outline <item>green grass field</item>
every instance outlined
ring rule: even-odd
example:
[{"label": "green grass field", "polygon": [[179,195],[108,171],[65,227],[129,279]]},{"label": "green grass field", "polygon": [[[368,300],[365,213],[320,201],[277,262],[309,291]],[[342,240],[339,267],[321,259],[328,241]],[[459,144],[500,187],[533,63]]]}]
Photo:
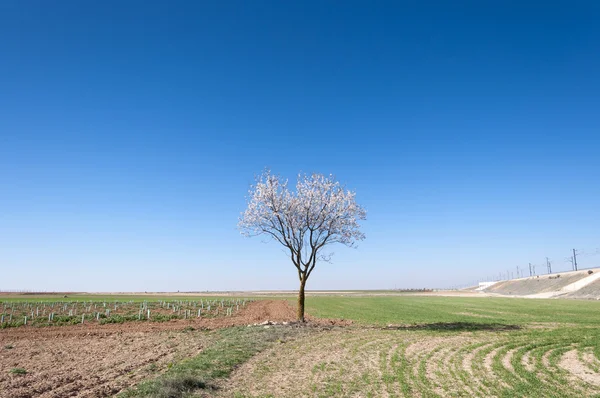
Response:
[{"label": "green grass field", "polygon": [[[306,342],[265,362],[272,365],[287,358],[297,358],[296,371],[302,371],[302,358],[316,352],[323,352],[317,363],[304,366],[310,377],[275,396],[402,396],[561,397],[600,396],[600,303],[595,301],[505,299],[499,298],[407,297],[321,297],[308,299],[308,311],[318,317],[352,319],[358,325],[351,330],[337,331]],[[265,386],[274,387],[273,379],[285,379],[290,366],[279,366],[263,377]],[[395,325],[383,330],[373,325]]]},{"label": "green grass field", "polygon": [[[539,300],[507,298],[422,296],[418,295],[368,296],[363,291],[355,294],[312,295],[307,298],[307,312],[313,317],[352,320],[352,327],[237,327],[212,332],[186,331],[191,339],[198,333],[211,342],[200,355],[175,364],[164,373],[122,393],[124,397],[182,398],[198,396],[243,397],[575,397],[600,397],[600,302],[577,300]],[[96,302],[196,299],[184,295],[97,295],[69,294],[67,298],[57,295],[26,295],[0,297],[3,302],[87,301]],[[287,294],[284,298],[294,305],[295,299]]]},{"label": "green grass field", "polygon": [[377,324],[381,325],[396,324],[453,322],[498,323],[524,325],[534,323],[561,323],[581,326],[596,325],[600,326],[600,301],[566,300],[541,300],[506,298],[478,298],[410,296],[398,297],[308,297],[307,302],[308,311],[313,315],[324,318],[342,318],[356,321],[361,324]]},{"label": "green grass field", "polygon": [[[309,297],[306,309],[312,316],[353,320],[353,326],[345,328],[301,328],[283,335],[284,327],[258,328],[235,328],[222,332],[215,340],[219,345],[182,364],[139,389],[128,390],[126,397],[199,396],[250,397],[600,397],[600,303],[593,301],[407,296],[390,297]],[[226,363],[225,371],[217,374],[211,370],[214,365],[221,370]]]}]

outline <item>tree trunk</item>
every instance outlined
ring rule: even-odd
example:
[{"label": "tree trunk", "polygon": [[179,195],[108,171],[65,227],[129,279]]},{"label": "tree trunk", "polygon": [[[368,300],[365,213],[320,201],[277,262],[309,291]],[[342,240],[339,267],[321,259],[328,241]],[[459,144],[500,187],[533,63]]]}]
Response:
[{"label": "tree trunk", "polygon": [[300,322],[305,322],[304,314],[305,300],[305,291],[306,277],[304,274],[300,282],[300,287],[298,297],[297,316],[297,320]]}]

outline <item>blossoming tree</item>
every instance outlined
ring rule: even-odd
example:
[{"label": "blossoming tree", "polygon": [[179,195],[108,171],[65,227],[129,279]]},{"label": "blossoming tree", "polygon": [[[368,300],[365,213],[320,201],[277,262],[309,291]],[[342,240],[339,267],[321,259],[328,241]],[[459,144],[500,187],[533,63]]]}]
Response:
[{"label": "blossoming tree", "polygon": [[257,177],[255,185],[250,188],[247,209],[242,213],[238,226],[243,235],[248,236],[266,235],[283,245],[297,271],[300,283],[297,313],[298,320],[304,322],[305,285],[319,260],[329,262],[333,253],[326,251],[326,247],[337,243],[352,247],[366,236],[360,231],[359,220],[366,220],[366,211],[355,200],[355,193],[347,190],[331,176],[326,176],[319,174],[299,175],[295,192],[288,189],[288,181],[267,171]]}]

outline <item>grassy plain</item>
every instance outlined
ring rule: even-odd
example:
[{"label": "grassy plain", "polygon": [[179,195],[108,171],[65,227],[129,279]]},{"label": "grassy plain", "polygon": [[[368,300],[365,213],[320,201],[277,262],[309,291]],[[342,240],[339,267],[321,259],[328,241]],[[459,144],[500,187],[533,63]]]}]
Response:
[{"label": "grassy plain", "polygon": [[408,295],[392,297],[307,297],[307,308],[311,314],[324,318],[340,318],[353,320],[361,324],[374,324],[379,325],[398,324],[454,322],[487,323],[496,323],[526,325],[534,323],[557,323],[581,326],[595,325],[600,327],[600,301],[544,299],[526,299],[510,298],[415,296]]},{"label": "grassy plain", "polygon": [[593,301],[406,296],[402,297],[310,297],[307,309],[313,315],[326,318],[341,318],[355,320],[355,326],[301,338],[284,346],[273,347],[257,355],[235,372],[222,396],[253,397],[463,397],[600,397],[600,303]]},{"label": "grassy plain", "polygon": [[[212,341],[198,356],[176,363],[165,372],[123,393],[122,397],[194,397],[198,396],[243,397],[565,397],[600,397],[600,302],[577,300],[543,300],[479,297],[450,297],[411,295],[377,296],[332,294],[308,296],[307,312],[314,317],[353,320],[351,327],[309,327],[271,326],[238,327],[207,332],[188,332],[191,339],[197,333]],[[125,300],[176,299],[174,296],[108,296],[69,296],[74,300]]]}]

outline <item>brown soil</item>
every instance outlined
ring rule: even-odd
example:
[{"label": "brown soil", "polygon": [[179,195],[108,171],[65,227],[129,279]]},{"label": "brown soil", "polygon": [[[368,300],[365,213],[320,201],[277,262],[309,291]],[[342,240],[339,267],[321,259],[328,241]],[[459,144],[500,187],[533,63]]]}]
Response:
[{"label": "brown soil", "polygon": [[[60,337],[44,336],[24,338],[14,342],[11,349],[3,348],[0,352],[0,397],[7,398],[52,397],[104,397],[111,396],[160,370],[164,370],[170,363],[199,353],[208,340],[201,332],[188,333],[171,331],[155,332],[126,332],[104,336],[95,335]],[[28,372],[24,375],[11,374],[10,370],[20,367]]]},{"label": "brown soil", "polygon": [[[476,363],[475,359],[479,352],[488,348],[495,343],[495,341],[491,341],[467,352],[463,359],[462,363],[460,365],[460,369],[464,371],[468,374],[468,383],[463,383],[465,387],[470,387],[473,392],[473,396],[486,396],[488,390],[484,382],[481,377],[481,373],[476,368]],[[471,386],[468,386],[470,382]]]},{"label": "brown soil", "polygon": [[588,383],[598,386],[600,385],[600,375],[589,368],[583,363],[579,359],[577,354],[577,350],[572,350],[565,353],[562,357],[560,361],[559,366],[569,372],[573,375],[583,380]]},{"label": "brown soil", "polygon": [[[217,318],[199,318],[171,320],[167,322],[130,322],[119,324],[108,324],[100,325],[92,323],[66,326],[34,327],[24,327],[0,329],[0,343],[24,339],[28,339],[45,337],[62,338],[81,336],[86,337],[98,336],[103,337],[117,333],[132,332],[145,332],[176,331],[191,327],[195,329],[215,329],[259,323],[268,320],[274,322],[294,322],[296,318],[295,309],[290,306],[288,302],[281,300],[260,300],[248,304],[244,309],[234,315]],[[320,319],[306,316],[308,323],[324,326],[328,325],[343,326],[351,324],[351,321]]]},{"label": "brown soil", "polygon": [[535,370],[535,366],[533,358],[531,357],[531,353],[532,352],[528,351],[522,356],[521,361],[521,363],[528,372],[532,372]]},{"label": "brown soil", "polygon": [[[295,310],[285,301],[261,300],[249,304],[239,313],[229,317],[209,319],[174,320],[162,323],[140,322],[100,325],[90,324],[55,327],[20,327],[0,330],[0,398],[51,397],[55,398],[75,396],[84,397],[101,397],[110,396],[167,367],[169,363],[198,354],[209,341],[209,336],[196,330],[220,328],[258,323],[268,320],[274,322],[294,322]],[[348,324],[342,321],[318,320],[308,317],[310,323],[326,325]],[[10,370],[20,367],[28,372],[24,375],[14,374]]]},{"label": "brown soil", "polygon": [[504,367],[512,373],[514,374],[515,372],[514,368],[511,361],[518,348],[514,348],[508,351],[507,351],[505,355],[502,359],[502,363]]}]

